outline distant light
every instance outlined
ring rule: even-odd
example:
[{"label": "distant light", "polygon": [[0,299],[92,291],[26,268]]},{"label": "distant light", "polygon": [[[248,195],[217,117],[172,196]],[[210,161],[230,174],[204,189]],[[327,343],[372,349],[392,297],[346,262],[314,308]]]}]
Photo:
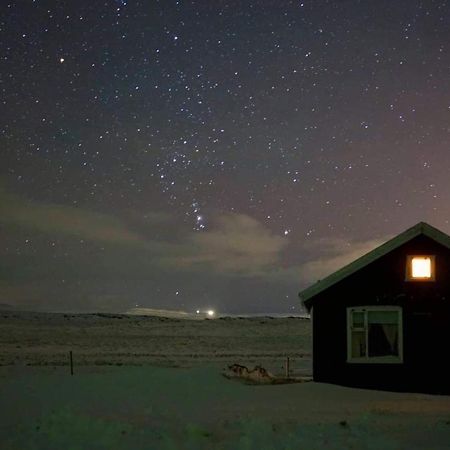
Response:
[{"label": "distant light", "polygon": [[196,314],[200,314],[200,310],[196,310]]},{"label": "distant light", "polygon": [[215,312],[212,310],[208,310],[207,313],[207,315],[211,317],[215,315]]},{"label": "distant light", "polygon": [[59,60],[60,63],[62,63],[66,60],[65,59],[61,57]]}]

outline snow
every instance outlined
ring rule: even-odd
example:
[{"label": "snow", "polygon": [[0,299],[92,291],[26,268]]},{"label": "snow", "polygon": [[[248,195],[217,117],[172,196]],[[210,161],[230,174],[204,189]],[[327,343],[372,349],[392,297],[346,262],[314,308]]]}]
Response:
[{"label": "snow", "polygon": [[0,312],[0,365],[62,365],[68,363],[68,352],[72,349],[75,365],[135,365],[148,364],[168,366],[185,367],[206,363],[214,363],[221,367],[225,364],[238,362],[245,365],[260,364],[274,373],[280,372],[285,357],[290,356],[292,369],[305,374],[311,372],[310,346],[310,321],[298,318],[271,319],[266,317],[248,318],[227,318],[196,320],[177,319],[164,317],[136,316],[113,314],[64,314],[17,312]]},{"label": "snow", "polygon": [[[309,352],[309,322],[296,319],[244,319],[189,321],[138,319],[141,324],[137,325],[135,319],[99,316],[86,317],[7,312],[0,314],[0,346],[3,365],[0,369],[0,446],[1,450],[172,449],[276,450],[301,449],[448,449],[450,440],[450,397],[354,389],[312,382],[308,383],[279,385],[246,385],[222,376],[222,368],[235,362],[249,365],[252,360],[263,365],[268,362],[281,374],[285,350],[298,354],[294,372],[308,372],[307,361]],[[76,364],[74,376],[70,375],[66,353],[69,348],[73,350]],[[282,344],[275,343],[279,335]]]}]

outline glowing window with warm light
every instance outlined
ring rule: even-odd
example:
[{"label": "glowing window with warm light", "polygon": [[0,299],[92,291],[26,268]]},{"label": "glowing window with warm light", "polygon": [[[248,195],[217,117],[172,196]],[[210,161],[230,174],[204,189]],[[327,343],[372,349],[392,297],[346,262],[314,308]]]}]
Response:
[{"label": "glowing window with warm light", "polygon": [[435,263],[433,255],[415,255],[413,256],[408,256],[407,260],[407,264],[406,277],[407,281],[412,281],[416,280],[421,281],[435,281]]}]

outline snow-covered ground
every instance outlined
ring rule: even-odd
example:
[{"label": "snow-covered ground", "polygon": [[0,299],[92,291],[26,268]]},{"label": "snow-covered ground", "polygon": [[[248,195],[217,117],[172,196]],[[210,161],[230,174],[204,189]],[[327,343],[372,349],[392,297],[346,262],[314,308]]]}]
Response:
[{"label": "snow-covered ground", "polygon": [[[450,397],[362,390],[316,383],[255,386],[224,378],[220,369],[233,362],[270,364],[281,373],[284,355],[291,354],[294,370],[307,372],[309,348],[309,322],[298,319],[234,319],[195,321],[172,321],[149,318],[123,318],[98,316],[68,317],[44,314],[8,312],[0,314],[0,351],[3,365],[0,369],[0,450],[63,449],[77,450],[106,449],[160,450],[177,449],[277,450],[352,449],[450,449]],[[73,350],[76,364],[74,377],[70,375],[66,354],[69,348]]]},{"label": "snow-covered ground", "polygon": [[25,365],[38,366],[67,364],[69,351],[73,351],[74,365],[134,365],[149,364],[172,367],[190,367],[206,363],[213,363],[219,366],[235,363],[248,365],[259,364],[276,373],[281,372],[286,356],[291,357],[291,370],[304,374],[310,373],[310,320],[295,318],[276,319],[264,317],[191,320],[160,317],[110,314],[63,314],[20,312],[0,312],[0,365]]}]

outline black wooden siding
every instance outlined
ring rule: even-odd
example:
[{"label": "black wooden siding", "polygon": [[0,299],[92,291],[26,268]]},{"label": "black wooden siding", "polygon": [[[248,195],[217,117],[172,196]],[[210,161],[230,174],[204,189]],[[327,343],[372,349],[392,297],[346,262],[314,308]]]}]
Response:
[{"label": "black wooden siding", "polygon": [[[450,371],[447,367],[450,363],[450,250],[424,235],[420,235],[388,254],[373,262],[317,295],[313,301],[313,374],[316,381],[363,387],[411,391],[450,393]],[[347,363],[347,306],[399,305],[403,310],[403,364]],[[436,281],[405,281],[407,255],[436,255]]]}]

